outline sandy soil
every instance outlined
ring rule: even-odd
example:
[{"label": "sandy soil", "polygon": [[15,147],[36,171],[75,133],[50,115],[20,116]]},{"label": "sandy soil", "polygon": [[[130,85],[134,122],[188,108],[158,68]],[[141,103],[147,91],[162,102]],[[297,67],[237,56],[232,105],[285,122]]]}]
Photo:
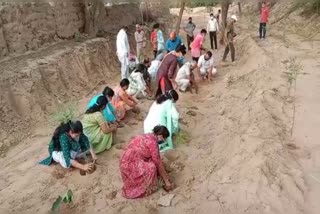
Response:
[{"label": "sandy soil", "polygon": [[[184,93],[177,104],[182,120],[182,129],[189,132],[192,140],[186,145],[177,145],[176,149],[166,154],[166,162],[170,169],[170,174],[179,188],[173,191],[174,196],[171,207],[158,207],[157,200],[165,193],[162,189],[148,198],[136,200],[125,200],[121,195],[121,180],[118,165],[121,152],[114,148],[99,155],[99,164],[96,173],[83,177],[75,170],[65,172],[58,166],[46,167],[37,165],[37,161],[47,155],[46,147],[53,130],[53,126],[40,127],[27,138],[7,152],[5,157],[1,158],[0,177],[0,213],[46,213],[57,196],[71,189],[74,194],[74,204],[67,208],[68,213],[219,213],[316,213],[319,208],[316,200],[319,195],[319,143],[316,141],[318,118],[313,116],[319,111],[318,102],[314,102],[320,76],[316,73],[319,69],[319,43],[303,41],[295,35],[288,34],[285,41],[275,28],[265,42],[256,39],[256,29],[243,19],[238,26],[240,34],[236,41],[237,63],[224,66],[218,65],[218,74],[212,83],[201,83],[199,95]],[[117,135],[117,143],[126,142],[133,136],[142,133],[142,120],[150,105],[150,101],[141,101],[142,112],[140,116],[132,114],[127,119],[125,128],[120,129]],[[289,86],[287,74],[290,57],[298,57],[295,62],[301,64],[306,75],[298,75],[296,88]],[[89,99],[104,87],[98,84],[88,95],[80,96],[79,106],[82,113]],[[205,27],[205,14],[192,14],[199,28]],[[118,75],[110,75],[107,83],[116,84],[119,80]],[[220,59],[223,51],[222,47],[213,57]],[[195,112],[195,116],[190,116],[189,111]]]}]

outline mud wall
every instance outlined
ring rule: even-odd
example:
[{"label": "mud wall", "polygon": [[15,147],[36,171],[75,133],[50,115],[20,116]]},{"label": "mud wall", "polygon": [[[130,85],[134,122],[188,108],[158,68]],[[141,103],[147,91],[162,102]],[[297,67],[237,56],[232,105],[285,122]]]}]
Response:
[{"label": "mud wall", "polygon": [[139,9],[139,5],[137,4],[122,4],[120,5],[114,5],[111,7],[106,7],[106,19],[104,23],[104,27],[103,29],[108,32],[112,32],[112,33],[116,34],[121,27],[138,23],[141,23],[142,17]]},{"label": "mud wall", "polygon": [[[59,0],[55,0],[48,2],[42,0],[35,3],[0,3],[0,59],[7,55],[15,53],[18,54],[24,53],[31,50],[34,51],[46,45],[66,39],[73,39],[75,32],[83,32],[85,23],[84,6],[80,0],[71,0],[65,1]],[[122,5],[116,5],[106,8],[106,17],[103,17],[102,23],[102,29],[108,32],[112,32],[116,34],[121,26],[134,24],[142,21],[138,4],[124,4]]]},{"label": "mud wall", "polygon": [[75,32],[81,31],[84,25],[83,6],[80,1],[72,0],[63,2],[59,1],[31,3],[13,3],[7,4],[3,3],[0,7],[0,57],[6,56],[10,53],[23,53],[30,50],[35,50],[46,44],[54,42],[60,39],[65,39],[72,38]]}]

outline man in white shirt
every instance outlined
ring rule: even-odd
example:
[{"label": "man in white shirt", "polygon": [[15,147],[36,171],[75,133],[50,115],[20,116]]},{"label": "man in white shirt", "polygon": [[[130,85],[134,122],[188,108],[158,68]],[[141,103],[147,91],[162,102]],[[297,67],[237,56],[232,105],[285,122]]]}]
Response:
[{"label": "man in white shirt", "polygon": [[178,86],[180,91],[185,92],[190,85],[191,85],[192,79],[191,80],[192,70],[197,67],[196,63],[193,63],[187,62],[178,70],[177,75],[175,80]]},{"label": "man in white shirt", "polygon": [[117,50],[117,55],[119,60],[121,64],[121,78],[124,79],[129,77],[129,59],[128,59],[130,51],[130,47],[129,45],[127,33],[128,27],[123,27],[119,32],[117,36],[116,42]]},{"label": "man in white shirt", "polygon": [[139,62],[142,62],[143,60],[144,54],[144,50],[146,45],[146,41],[145,32],[143,31],[141,26],[137,24],[136,27],[135,37],[136,45],[137,46],[136,49],[137,49],[136,56]]},{"label": "man in white shirt", "polygon": [[213,41],[215,45],[215,50],[219,49],[218,48],[217,43],[217,34],[219,30],[219,25],[217,20],[214,16],[212,12],[210,15],[210,18],[207,25],[207,32],[209,32],[211,48],[213,51]]},{"label": "man in white shirt", "polygon": [[198,62],[198,66],[200,73],[201,77],[202,75],[203,80],[206,79],[211,80],[213,74],[214,75],[216,73],[216,69],[214,67],[214,62],[213,58],[212,53],[213,52],[209,51],[201,56],[200,57]]}]

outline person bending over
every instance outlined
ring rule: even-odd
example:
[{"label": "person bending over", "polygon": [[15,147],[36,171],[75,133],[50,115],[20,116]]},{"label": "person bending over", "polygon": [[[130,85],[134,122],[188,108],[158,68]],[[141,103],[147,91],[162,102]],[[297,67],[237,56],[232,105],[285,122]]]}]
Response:
[{"label": "person bending over", "polygon": [[48,150],[49,152],[49,157],[39,162],[41,164],[46,165],[50,165],[53,161],[60,164],[64,168],[69,168],[74,167],[86,171],[90,171],[94,168],[94,164],[82,164],[76,159],[84,158],[90,153],[95,163],[97,159],[96,155],[93,149],[90,145],[88,137],[83,133],[83,127],[81,121],[70,121],[64,124],[62,122],[55,130],[50,142]]},{"label": "person bending over", "polygon": [[129,81],[128,79],[122,79],[120,83],[115,89],[115,94],[113,98],[112,99],[112,103],[116,110],[116,112],[118,120],[120,120],[124,119],[125,116],[127,111],[131,110],[134,112],[139,113],[138,103],[137,102],[132,96],[128,95],[126,91],[129,87],[130,82]]},{"label": "person bending over", "polygon": [[179,130],[179,114],[177,110],[175,104],[177,100],[178,102],[179,97],[178,93],[174,90],[170,90],[164,94],[160,95],[150,108],[147,116],[144,122],[144,133],[151,133],[154,126],[158,125],[162,125],[166,126],[170,133],[170,137],[168,137],[165,143],[160,146],[160,150],[163,151],[173,149],[172,135],[177,133]]},{"label": "person bending over", "polygon": [[173,190],[174,186],[167,173],[161,159],[159,149],[159,145],[163,143],[170,135],[168,129],[164,126],[157,126],[153,128],[152,133],[140,135],[133,138],[129,143],[120,160],[120,170],[123,183],[122,194],[125,198],[132,199],[145,197],[152,194],[158,190],[159,178],[163,180],[164,184],[164,189],[167,191]]},{"label": "person bending over", "polygon": [[111,148],[113,141],[113,136],[117,130],[117,126],[114,124],[108,124],[103,115],[103,112],[109,102],[105,96],[100,96],[97,100],[95,104],[86,111],[82,121],[84,128],[84,132],[88,137],[96,153],[100,153]]}]

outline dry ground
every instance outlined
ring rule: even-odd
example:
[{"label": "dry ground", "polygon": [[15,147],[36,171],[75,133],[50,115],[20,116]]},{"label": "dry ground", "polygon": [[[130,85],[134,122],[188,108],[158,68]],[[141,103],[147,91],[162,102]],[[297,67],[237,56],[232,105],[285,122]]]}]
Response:
[{"label": "dry ground", "polygon": [[[175,195],[171,207],[157,207],[157,201],[165,192],[161,190],[146,199],[126,200],[121,195],[121,180],[118,165],[121,151],[114,148],[99,155],[99,164],[96,172],[82,178],[76,170],[65,172],[58,166],[44,167],[36,163],[47,155],[46,147],[53,130],[52,126],[39,127],[35,132],[16,146],[8,151],[5,157],[1,158],[0,183],[1,194],[0,201],[1,213],[46,213],[57,196],[71,189],[74,194],[74,204],[67,209],[73,213],[222,213],[317,213],[316,200],[319,195],[319,144],[316,140],[317,136],[319,101],[317,93],[319,86],[319,44],[303,41],[295,35],[288,35],[285,39],[274,30],[265,41],[256,40],[256,29],[243,19],[239,24],[240,36],[236,39],[237,63],[226,66],[218,66],[218,74],[212,83],[201,83],[200,94],[183,94],[177,104],[182,120],[182,128],[191,134],[191,143],[184,145],[177,145],[176,149],[167,154],[167,163],[171,169],[170,174],[179,188],[172,191]],[[142,112],[141,117],[131,114],[126,122],[126,127],[118,131],[117,142],[127,142],[132,136],[142,133],[143,128],[141,119],[147,112],[151,101],[141,101]],[[111,74],[104,83],[93,88],[90,94],[82,93],[79,99],[79,105],[82,112],[90,98],[101,90],[105,84],[115,85],[119,80],[118,74]],[[298,75],[296,87],[290,87],[288,80],[288,73],[293,72],[287,67],[300,64],[302,68],[301,72],[308,73]],[[205,18],[202,14],[192,14],[199,28],[205,27]],[[222,46],[218,53],[214,53],[214,57],[219,61],[223,50]],[[107,65],[97,63],[97,70],[106,69]],[[191,116],[187,111],[194,111],[197,116]],[[73,67],[70,72],[78,71]]]}]

